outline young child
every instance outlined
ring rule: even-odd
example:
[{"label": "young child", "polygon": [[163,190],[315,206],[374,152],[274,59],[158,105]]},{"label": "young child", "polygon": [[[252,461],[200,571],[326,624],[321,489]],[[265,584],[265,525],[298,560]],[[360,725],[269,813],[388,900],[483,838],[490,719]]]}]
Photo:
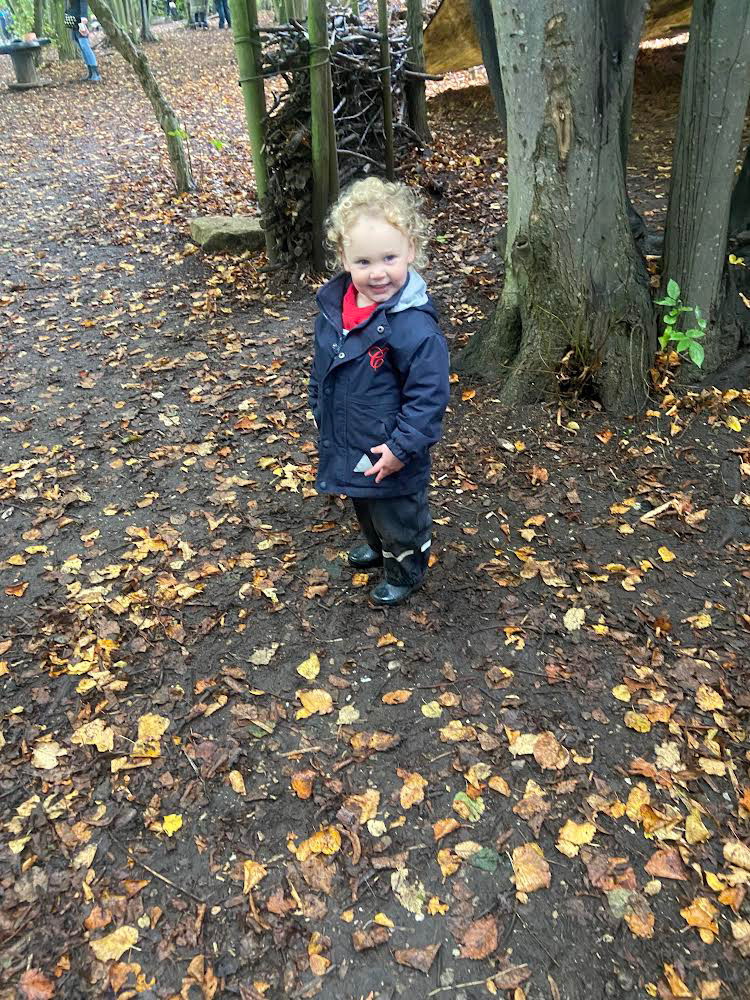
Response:
[{"label": "young child", "polygon": [[349,564],[360,569],[383,565],[385,578],[370,594],[374,605],[391,606],[403,602],[422,582],[428,566],[432,522],[427,497],[430,468],[429,448],[440,438],[442,420],[449,396],[449,354],[424,282],[411,265],[422,262],[427,230],[414,193],[404,185],[372,177],[351,184],[328,215],[327,238],[344,270],[321,288],[316,298],[319,306],[309,391],[310,405],[320,434],[317,485],[319,492],[350,495],[366,542],[349,552]]}]

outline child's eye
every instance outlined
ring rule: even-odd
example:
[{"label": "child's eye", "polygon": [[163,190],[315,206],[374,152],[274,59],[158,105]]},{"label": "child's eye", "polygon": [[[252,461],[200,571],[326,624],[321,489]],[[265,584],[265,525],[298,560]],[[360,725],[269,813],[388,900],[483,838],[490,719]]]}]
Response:
[{"label": "child's eye", "polygon": [[386,255],[385,260],[387,261],[385,262],[390,262],[396,259],[394,254],[390,254],[392,255]]}]

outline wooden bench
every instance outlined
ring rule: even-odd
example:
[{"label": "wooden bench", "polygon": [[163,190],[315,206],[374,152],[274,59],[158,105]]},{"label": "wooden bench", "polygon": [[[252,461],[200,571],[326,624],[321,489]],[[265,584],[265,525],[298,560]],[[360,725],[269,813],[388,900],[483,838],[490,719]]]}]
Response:
[{"label": "wooden bench", "polygon": [[16,76],[16,81],[8,85],[10,90],[25,90],[48,85],[49,81],[43,80],[39,75],[35,61],[35,54],[44,46],[50,44],[50,38],[41,38],[30,42],[16,41],[0,46],[0,55],[10,55]]}]

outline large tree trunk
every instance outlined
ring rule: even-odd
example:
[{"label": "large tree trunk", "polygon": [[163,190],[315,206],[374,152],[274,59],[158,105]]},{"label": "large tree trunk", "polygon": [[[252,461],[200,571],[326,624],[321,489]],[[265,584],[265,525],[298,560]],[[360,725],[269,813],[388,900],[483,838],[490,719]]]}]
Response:
[{"label": "large tree trunk", "polygon": [[488,0],[470,0],[470,8],[473,24],[479,40],[484,64],[497,115],[504,132],[506,128],[506,108],[501,75],[494,17],[492,7]]},{"label": "large tree trunk", "polygon": [[641,407],[647,395],[647,373],[655,347],[655,330],[647,275],[628,225],[620,126],[643,24],[645,0],[514,0],[492,0],[507,113],[508,171],[508,228],[505,284],[494,320],[471,340],[461,360],[465,371],[506,378],[500,395],[510,406],[554,397],[565,357],[609,410],[629,413]]},{"label": "large tree trunk", "polygon": [[[431,143],[431,137],[427,113],[425,80],[414,77],[407,79],[405,88],[409,123],[412,129],[424,143]],[[425,74],[422,0],[407,0],[407,30],[411,49],[407,68],[419,74]]]},{"label": "large tree trunk", "polygon": [[155,42],[156,38],[151,28],[151,15],[148,0],[140,0],[140,14],[141,18],[140,31],[140,40],[143,42]]},{"label": "large tree trunk", "polygon": [[100,23],[103,31],[112,45],[131,67],[151,104],[159,124],[164,133],[168,152],[174,173],[178,192],[182,193],[194,190],[195,186],[189,161],[181,135],[182,131],[178,120],[168,101],[164,96],[153,74],[145,53],[133,42],[124,29],[117,24],[113,13],[106,0],[90,0],[90,7]]},{"label": "large tree trunk", "polygon": [[678,282],[684,304],[699,308],[707,322],[704,372],[711,374],[735,356],[740,342],[740,329],[734,317],[734,303],[726,302],[729,283],[725,264],[731,200],[744,117],[750,93],[750,5],[722,0],[694,0],[690,33],[684,69],[665,235],[663,282],[671,278]]},{"label": "large tree trunk", "polygon": [[53,15],[58,55],[60,61],[70,61],[76,58],[78,47],[72,37],[70,29],[66,27],[64,22],[65,0],[53,0]]}]

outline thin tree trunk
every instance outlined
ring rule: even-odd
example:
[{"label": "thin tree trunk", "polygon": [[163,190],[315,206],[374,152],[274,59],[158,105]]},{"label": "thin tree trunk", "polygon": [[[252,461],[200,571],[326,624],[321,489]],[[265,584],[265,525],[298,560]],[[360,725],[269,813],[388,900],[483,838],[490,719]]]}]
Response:
[{"label": "thin tree trunk", "polygon": [[395,167],[393,121],[393,109],[391,83],[390,49],[388,33],[389,25],[389,14],[387,0],[378,0],[378,17],[380,37],[381,75],[383,110],[383,118],[385,149],[385,169],[387,179],[391,181],[395,180]]},{"label": "thin tree trunk", "polygon": [[269,224],[265,208],[268,180],[265,146],[264,119],[266,110],[264,85],[260,73],[260,60],[261,44],[259,35],[256,0],[230,0],[230,10],[232,18],[232,27],[239,72],[239,79],[244,101],[246,122],[250,141],[256,184],[257,197],[263,221],[268,263],[275,264],[276,256],[275,233]]},{"label": "thin tree trunk", "polygon": [[112,10],[106,0],[90,0],[90,6],[110,43],[132,68],[153,108],[158,122],[164,133],[169,156],[174,172],[177,188],[180,193],[195,190],[195,185],[183,142],[180,136],[180,124],[174,112],[162,92],[152,72],[146,55],[130,38],[124,29],[117,24]]},{"label": "thin tree trunk", "polygon": [[155,42],[156,39],[151,29],[150,13],[148,0],[140,0],[140,13],[141,17],[140,32],[140,38],[142,42]]},{"label": "thin tree trunk", "polygon": [[72,37],[70,29],[66,27],[64,22],[65,0],[54,0],[53,5],[53,10],[56,40],[58,52],[58,57],[62,62],[75,60],[78,48]]},{"label": "thin tree trunk", "polygon": [[328,59],[328,40],[326,0],[310,0],[308,26],[310,49],[311,138],[312,151],[312,220],[313,236],[312,249],[313,267],[320,272],[325,266],[324,235],[324,221],[330,203],[331,153]]},{"label": "thin tree trunk", "polygon": [[510,406],[555,397],[561,373],[574,365],[580,381],[588,380],[595,394],[613,413],[639,410],[647,395],[647,373],[656,343],[648,279],[628,224],[619,124],[634,69],[646,0],[624,0],[616,5],[604,0],[493,0],[501,73],[507,109],[508,177],[508,228],[505,285],[494,321],[474,336],[462,358],[462,367],[469,372],[505,376],[501,396]]},{"label": "thin tree trunk", "polygon": [[692,18],[684,69],[665,235],[663,284],[672,278],[679,284],[683,303],[700,309],[707,323],[703,372],[711,374],[735,355],[740,341],[740,329],[724,309],[727,289],[726,254],[731,198],[745,112],[750,94],[750,5],[719,0],[694,0]]},{"label": "thin tree trunk", "polygon": [[[425,79],[407,79],[405,87],[409,122],[411,127],[423,142],[428,143],[432,141],[427,114]],[[407,29],[411,50],[408,68],[419,73],[426,73],[424,52],[423,21],[422,0],[407,0]]]},{"label": "thin tree trunk", "polygon": [[488,76],[488,80],[498,118],[503,131],[506,131],[507,115],[498,52],[499,44],[496,34],[494,16],[492,6],[487,0],[470,0],[470,10],[475,29],[479,38],[483,61]]},{"label": "thin tree trunk", "polygon": [[38,38],[43,37],[44,31],[44,0],[34,0],[33,15],[33,30]]}]

